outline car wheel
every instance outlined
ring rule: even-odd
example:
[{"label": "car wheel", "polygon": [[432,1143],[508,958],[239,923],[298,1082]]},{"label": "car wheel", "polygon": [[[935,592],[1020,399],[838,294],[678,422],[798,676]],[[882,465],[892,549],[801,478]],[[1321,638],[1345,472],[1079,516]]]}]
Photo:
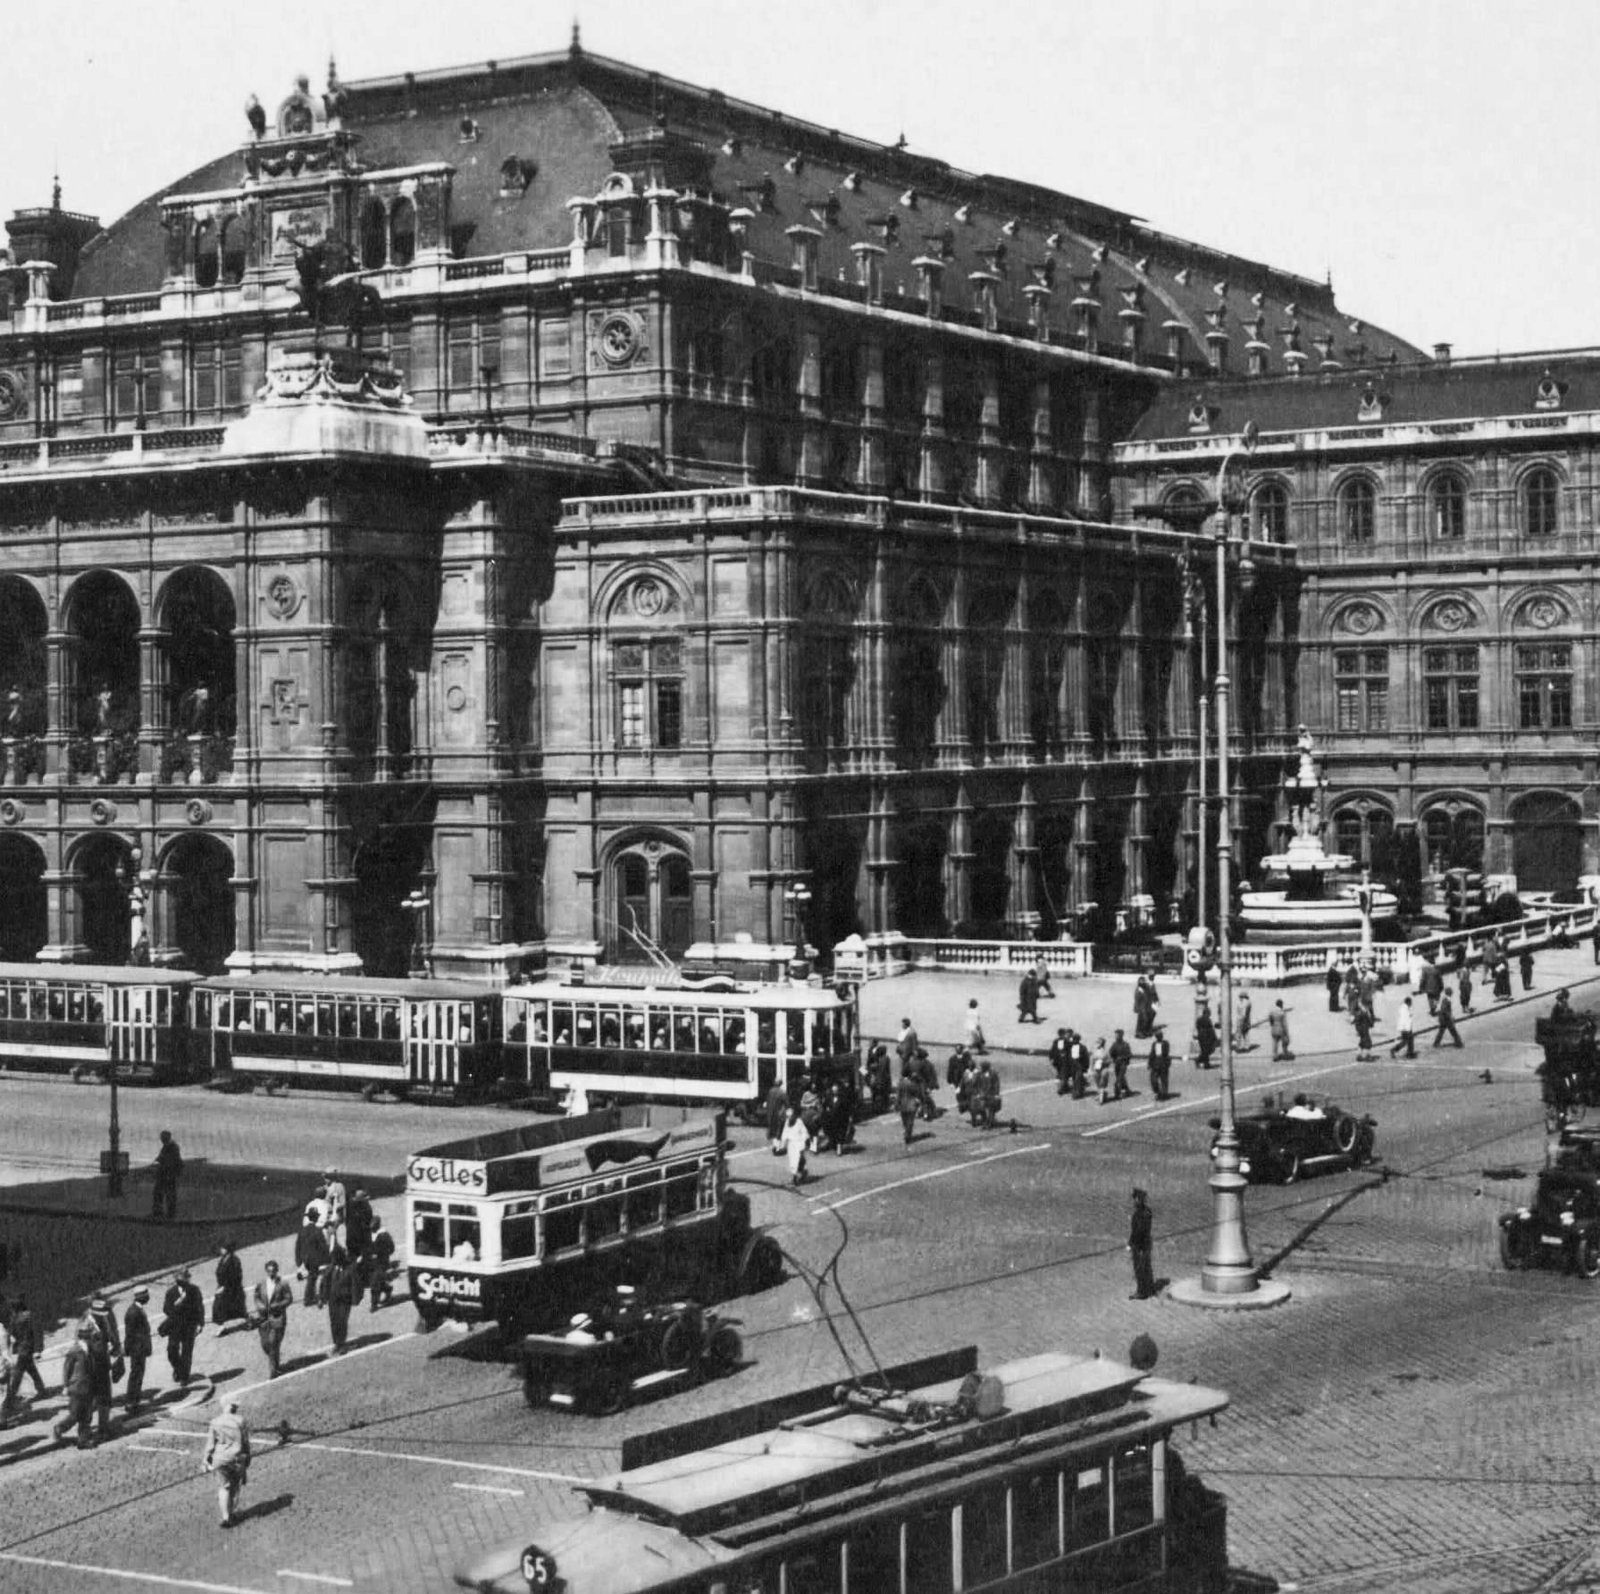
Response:
[{"label": "car wheel", "polygon": [[668,1324],[661,1338],[659,1353],[662,1367],[667,1370],[680,1371],[690,1367],[694,1356],[696,1337],[690,1324],[685,1317],[680,1316]]},{"label": "car wheel", "polygon": [[1286,1185],[1295,1184],[1299,1179],[1302,1171],[1300,1158],[1297,1152],[1290,1151],[1283,1155],[1282,1168],[1282,1182]]},{"label": "car wheel", "polygon": [[725,1376],[736,1370],[741,1365],[743,1358],[742,1340],[736,1330],[729,1324],[720,1324],[713,1331],[706,1352],[706,1364],[713,1376]]},{"label": "car wheel", "polygon": [[1530,1262],[1529,1248],[1525,1234],[1519,1225],[1509,1224],[1501,1227],[1499,1247],[1502,1263],[1507,1270],[1517,1271],[1526,1269]]},{"label": "car wheel", "polygon": [[523,1385],[525,1400],[530,1408],[538,1409],[548,1404],[554,1385],[553,1365],[542,1358],[531,1358],[525,1364]]},{"label": "car wheel", "polygon": [[1344,1155],[1352,1155],[1356,1152],[1360,1139],[1360,1125],[1353,1116],[1343,1115],[1336,1122],[1333,1129],[1333,1139],[1336,1150]]},{"label": "car wheel", "polygon": [[615,1369],[605,1369],[596,1374],[589,1385],[586,1404],[592,1413],[602,1416],[610,1416],[621,1412],[627,1404],[630,1383],[623,1373]]},{"label": "car wheel", "polygon": [[1589,1279],[1600,1277],[1600,1232],[1592,1231],[1583,1237],[1579,1244],[1577,1252],[1577,1270],[1582,1277]]}]

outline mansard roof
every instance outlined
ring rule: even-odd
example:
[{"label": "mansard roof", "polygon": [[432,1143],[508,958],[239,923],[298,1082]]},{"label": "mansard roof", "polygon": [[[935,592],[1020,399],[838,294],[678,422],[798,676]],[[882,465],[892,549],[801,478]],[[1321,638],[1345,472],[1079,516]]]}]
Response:
[{"label": "mansard roof", "polygon": [[1367,425],[1445,424],[1473,419],[1600,410],[1600,352],[1593,349],[1478,359],[1425,361],[1318,372],[1300,377],[1199,377],[1171,384],[1153,398],[1129,436],[1133,442],[1193,436],[1197,412],[1205,410],[1207,432],[1233,434],[1253,419],[1263,433],[1330,430]]},{"label": "mansard roof", "polygon": [[[1159,357],[1176,330],[1188,364],[1207,359],[1207,332],[1226,332],[1231,360],[1241,364],[1252,333],[1269,345],[1268,369],[1284,370],[1283,353],[1297,346],[1312,357],[1319,336],[1343,348],[1354,336],[1328,285],[1154,231],[1128,213],[1037,185],[959,170],[940,160],[847,135],[580,50],[341,84],[341,126],[359,139],[355,158],[371,172],[444,161],[453,167],[452,226],[460,251],[471,256],[563,247],[572,236],[566,201],[595,196],[625,149],[667,129],[693,156],[696,189],[752,213],[746,244],[760,260],[787,267],[793,255],[787,229],[799,225],[818,230],[820,275],[856,280],[855,244],[883,245],[885,298],[918,293],[917,257],[943,258],[947,298],[964,293],[969,272],[994,271],[1003,314],[1024,318],[1024,286],[1048,278],[1053,284],[1054,322],[1066,328],[1073,299],[1097,301],[1099,343],[1109,353],[1122,341],[1123,322],[1142,313],[1142,348]],[[86,248],[73,294],[84,297],[153,291],[160,286],[163,256],[158,194],[136,206]],[[202,193],[237,187],[245,176],[241,150],[201,165],[163,194]],[[1416,358],[1419,350],[1381,330],[1366,328],[1361,335],[1374,357]],[[501,165],[511,158],[534,172],[525,193],[502,194]]]}]

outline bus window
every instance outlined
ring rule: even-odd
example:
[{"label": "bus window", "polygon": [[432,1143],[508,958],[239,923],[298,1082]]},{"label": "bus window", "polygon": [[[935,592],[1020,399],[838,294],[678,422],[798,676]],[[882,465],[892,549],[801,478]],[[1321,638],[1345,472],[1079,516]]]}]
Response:
[{"label": "bus window", "polygon": [[619,1010],[606,1007],[599,1012],[599,1044],[604,1047],[615,1048],[620,1046],[622,1033],[621,1014]]},{"label": "bus window", "polygon": [[402,1036],[397,1001],[384,1001],[380,1008],[380,1024],[383,1040],[397,1040]]},{"label": "bus window", "polygon": [[973,1586],[1003,1577],[1006,1573],[1007,1535],[1006,1492],[1004,1486],[997,1485],[975,1489],[967,1495],[962,1504],[962,1544],[963,1586]]},{"label": "bus window", "polygon": [[645,1228],[659,1226],[661,1222],[662,1188],[658,1175],[653,1171],[647,1174],[638,1174],[628,1177],[625,1205],[626,1222],[629,1233]]},{"label": "bus window", "polygon": [[907,1590],[928,1591],[948,1590],[952,1588],[952,1515],[949,1507],[919,1512],[907,1522],[905,1544],[905,1585]]},{"label": "bus window", "polygon": [[1059,1473],[1052,1471],[1019,1479],[1012,1487],[1012,1507],[1014,1550],[1014,1566],[1019,1570],[1047,1563],[1060,1555],[1059,1537],[1060,1505]]},{"label": "bus window", "polygon": [[337,1031],[340,1039],[359,1039],[359,1021],[357,1003],[342,1000],[337,1007]]},{"label": "bus window", "polygon": [[445,1245],[445,1221],[442,1207],[439,1203],[417,1201],[414,1206],[412,1251],[415,1255],[429,1257],[442,1257],[446,1254]]},{"label": "bus window", "polygon": [[458,1025],[456,1039],[461,1044],[472,1044],[475,1038],[474,1009],[471,1003],[461,1003],[459,1007],[457,1018]]},{"label": "bus window", "polygon": [[534,1009],[531,1024],[533,1043],[540,1045],[548,1044],[549,1027],[547,1011],[540,1005]]},{"label": "bus window", "polygon": [[665,1208],[667,1221],[693,1216],[697,1208],[698,1179],[696,1173],[691,1170],[669,1178],[665,1186]]},{"label": "bus window", "polygon": [[1068,1526],[1068,1546],[1075,1548],[1102,1542],[1109,1536],[1109,1500],[1104,1466],[1098,1466],[1078,1471],[1071,1495]]},{"label": "bus window", "polygon": [[478,1213],[476,1206],[452,1203],[449,1207],[449,1242],[451,1259],[458,1261],[477,1261],[481,1255],[481,1237]]},{"label": "bus window", "polygon": [[671,1028],[668,1014],[654,1010],[649,1016],[649,1045],[652,1050],[665,1051],[671,1049],[670,1032]]},{"label": "bus window", "polygon": [[766,1011],[758,1013],[758,1033],[757,1050],[761,1056],[775,1056],[777,1051],[776,1032],[776,1014]]},{"label": "bus window", "polygon": [[619,1234],[621,1230],[623,1205],[620,1180],[611,1180],[598,1187],[590,1187],[598,1197],[585,1202],[586,1242],[591,1245]]},{"label": "bus window", "polygon": [[81,1023],[85,1021],[86,999],[86,993],[80,989],[73,989],[68,996],[68,1015],[70,1022]]},{"label": "bus window", "polygon": [[273,1022],[272,1027],[275,1033],[282,1035],[292,1034],[294,1030],[294,1004],[289,998],[276,998],[273,1004]]},{"label": "bus window", "polygon": [[558,1045],[572,1045],[575,1031],[575,1011],[569,1004],[559,1003],[552,1006],[552,1015],[554,1043]]},{"label": "bus window", "polygon": [[743,1056],[745,1049],[746,1023],[743,1014],[726,1014],[725,1018],[724,1041],[724,1051],[729,1054]]},{"label": "bus window", "polygon": [[1118,1535],[1132,1532],[1151,1523],[1154,1519],[1153,1482],[1151,1453],[1147,1446],[1136,1446],[1115,1456],[1113,1498],[1115,1519],[1113,1531]]},{"label": "bus window", "polygon": [[792,1061],[805,1058],[807,1054],[806,1043],[806,1016],[804,1011],[786,1013],[786,1050],[788,1058]]},{"label": "bus window", "polygon": [[332,1038],[337,1034],[335,1003],[330,1000],[319,1000],[316,1005],[316,1019],[317,1033],[322,1036]]},{"label": "bus window", "polygon": [[506,1207],[501,1226],[501,1254],[503,1260],[508,1261],[537,1256],[538,1252],[537,1231],[537,1201],[511,1203]]},{"label": "bus window", "polygon": [[60,1022],[66,1019],[66,1009],[65,994],[59,990],[51,990],[48,995],[49,1016],[52,1021]]},{"label": "bus window", "polygon": [[625,1015],[623,1034],[625,1046],[629,1049],[644,1049],[646,1045],[647,1031],[646,1016],[641,1012],[632,1012]]},{"label": "bus window", "polygon": [[0,986],[0,1019],[6,1019],[10,1017],[11,1008],[9,987]]},{"label": "bus window", "polygon": [[694,1014],[680,1011],[674,1017],[675,1042],[677,1051],[692,1053],[696,1050],[696,1028]]},{"label": "bus window", "polygon": [[316,1007],[314,1001],[302,1001],[295,1007],[294,1018],[294,1032],[300,1036],[314,1036],[316,1026]]},{"label": "bus window", "polygon": [[44,1020],[47,1011],[46,994],[43,987],[35,985],[29,988],[29,1018],[36,1020]]},{"label": "bus window", "polygon": [[890,1517],[864,1524],[852,1536],[847,1548],[847,1583],[849,1594],[897,1594],[900,1589],[900,1522]]},{"label": "bus window", "polygon": [[842,1579],[842,1542],[836,1540],[802,1547],[790,1552],[783,1564],[781,1585],[774,1579],[768,1579],[764,1585],[776,1591],[781,1587],[783,1594],[840,1594],[844,1586]]},{"label": "bus window", "polygon": [[522,1000],[514,1000],[507,1003],[505,1012],[506,1024],[506,1040],[512,1042],[523,1042],[527,1035],[527,1016],[528,1004]]},{"label": "bus window", "polygon": [[548,1197],[544,1211],[544,1255],[549,1256],[557,1252],[581,1247],[582,1242],[581,1219],[582,1208],[578,1203],[578,1192],[559,1192]]},{"label": "bus window", "polygon": [[593,1010],[587,1009],[575,1010],[575,1025],[573,1043],[580,1048],[594,1048],[597,1044],[596,1018]]}]

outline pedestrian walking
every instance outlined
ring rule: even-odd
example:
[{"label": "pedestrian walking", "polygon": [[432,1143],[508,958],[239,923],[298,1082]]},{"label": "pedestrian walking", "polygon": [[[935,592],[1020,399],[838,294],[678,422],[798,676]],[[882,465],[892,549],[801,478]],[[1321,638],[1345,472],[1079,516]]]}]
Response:
[{"label": "pedestrian walking", "polygon": [[922,1093],[918,1081],[912,1073],[906,1072],[901,1075],[897,1088],[896,1105],[903,1127],[905,1144],[910,1145],[913,1139],[915,1122],[922,1105]]},{"label": "pedestrian walking", "polygon": [[782,1082],[775,1082],[769,1090],[766,1101],[765,1115],[767,1138],[775,1153],[789,1107],[788,1094]]},{"label": "pedestrian walking", "polygon": [[1235,1029],[1235,1050],[1240,1051],[1253,1050],[1253,1045],[1248,1038],[1252,1023],[1251,1001],[1248,992],[1240,991],[1237,997],[1237,1007]]},{"label": "pedestrian walking", "polygon": [[62,1366],[62,1387],[66,1402],[65,1408],[52,1425],[52,1435],[58,1441],[64,1439],[68,1430],[77,1427],[76,1445],[80,1449],[91,1449],[90,1424],[93,1407],[93,1376],[88,1346],[80,1328],[68,1348]]},{"label": "pedestrian walking", "polygon": [[176,1217],[179,1179],[183,1170],[183,1161],[180,1149],[170,1130],[162,1129],[159,1135],[159,1148],[154,1161],[154,1180],[152,1198],[152,1214],[155,1218],[170,1220]]},{"label": "pedestrian walking", "polygon": [[349,1319],[359,1292],[357,1276],[350,1257],[343,1247],[334,1246],[325,1275],[324,1297],[329,1319],[332,1354],[343,1355],[347,1343]]},{"label": "pedestrian walking", "polygon": [[1158,1024],[1155,1029],[1147,1061],[1151,1090],[1156,1099],[1162,1101],[1167,1100],[1172,1056],[1171,1044],[1166,1037],[1164,1026]]},{"label": "pedestrian walking", "polygon": [[265,1263],[265,1276],[255,1284],[253,1292],[253,1318],[268,1365],[270,1378],[277,1378],[281,1369],[281,1347],[286,1330],[288,1310],[293,1301],[293,1293],[288,1283],[279,1277],[279,1264],[273,1259]]},{"label": "pedestrian walking", "polygon": [[1343,974],[1337,954],[1330,959],[1325,976],[1325,982],[1328,1000],[1328,1010],[1336,1014],[1340,1008],[1340,994],[1343,982]]},{"label": "pedestrian walking", "polygon": [[91,1406],[96,1418],[97,1437],[103,1441],[111,1437],[111,1405],[116,1374],[116,1363],[121,1362],[119,1335],[117,1356],[113,1356],[112,1347],[101,1325],[109,1317],[114,1332],[115,1319],[104,1297],[96,1297],[96,1306],[104,1309],[97,1312],[93,1306],[79,1325],[79,1336],[88,1354],[91,1394]]},{"label": "pedestrian walking", "polygon": [[1109,1053],[1113,1076],[1113,1100],[1133,1094],[1127,1082],[1127,1072],[1132,1060],[1132,1049],[1125,1037],[1123,1029],[1117,1029]]},{"label": "pedestrian walking", "polygon": [[1054,999],[1055,993],[1050,982],[1049,967],[1045,957],[1041,954],[1035,962],[1034,969],[1038,997]]},{"label": "pedestrian walking", "polygon": [[1463,1044],[1455,1025],[1453,1007],[1449,993],[1446,989],[1440,993],[1436,1010],[1437,1028],[1433,1044],[1436,1049],[1442,1042],[1446,1033],[1452,1037],[1454,1045],[1459,1049]]},{"label": "pedestrian walking", "polygon": [[1522,987],[1525,993],[1531,991],[1533,987],[1534,958],[1530,947],[1524,946],[1519,956],[1518,962]]},{"label": "pedestrian walking", "polygon": [[1133,1002],[1135,1018],[1135,1038],[1142,1039],[1149,1038],[1153,1031],[1155,1020],[1155,1009],[1160,1004],[1154,983],[1148,973],[1141,972],[1135,983]]},{"label": "pedestrian walking", "polygon": [[153,1352],[152,1332],[147,1310],[150,1293],[148,1287],[140,1286],[135,1290],[132,1301],[125,1310],[123,1324],[123,1347],[127,1365],[127,1383],[125,1393],[125,1412],[130,1415],[136,1414],[143,1397],[146,1366]]},{"label": "pedestrian walking", "polygon": [[952,1088],[959,1087],[969,1067],[974,1066],[972,1057],[965,1046],[958,1044],[953,1050],[946,1066],[945,1083]]},{"label": "pedestrian walking", "polygon": [[179,1269],[164,1297],[163,1318],[157,1332],[167,1340],[167,1354],[174,1381],[182,1386],[190,1377],[194,1343],[204,1325],[205,1315],[204,1301],[198,1286],[194,1286],[189,1269]]},{"label": "pedestrian walking", "polygon": [[1219,1038],[1207,1001],[1202,999],[1195,1019],[1195,1036],[1197,1048],[1196,1066],[1206,1070],[1211,1066],[1210,1059],[1217,1049]]},{"label": "pedestrian walking", "polygon": [[1457,998],[1460,1011],[1463,1015],[1470,1010],[1473,987],[1470,968],[1464,961],[1459,968],[1457,984]]},{"label": "pedestrian walking", "polygon": [[217,1476],[219,1525],[225,1529],[234,1525],[239,1497],[247,1478],[252,1454],[250,1429],[239,1411],[240,1396],[230,1392],[220,1398],[221,1409],[209,1424],[202,1469]]},{"label": "pedestrian walking", "polygon": [[1002,1095],[998,1077],[988,1059],[983,1059],[976,1068],[967,1088],[967,1107],[973,1127],[992,1129],[1002,1106]]},{"label": "pedestrian walking", "polygon": [[976,1055],[982,1055],[987,1051],[986,1042],[979,1014],[979,1004],[975,998],[969,1000],[965,1021],[966,1043],[969,1049]]},{"label": "pedestrian walking", "polygon": [[1023,973],[1019,983],[1018,1002],[1019,1022],[1040,1022],[1038,1011],[1038,983],[1034,970],[1030,968]]},{"label": "pedestrian walking", "polygon": [[1391,1057],[1396,1056],[1404,1047],[1404,1056],[1415,1059],[1414,1040],[1414,1010],[1411,996],[1407,996],[1402,1001],[1396,1015],[1396,1038],[1390,1050]]},{"label": "pedestrian walking", "polygon": [[358,1187],[350,1197],[345,1214],[345,1246],[352,1263],[359,1263],[369,1242],[374,1213],[370,1197],[364,1189]]},{"label": "pedestrian walking", "polygon": [[1292,1060],[1293,1054],[1290,1048],[1290,1034],[1287,1012],[1280,998],[1268,1013],[1268,1027],[1273,1049],[1272,1060]]},{"label": "pedestrian walking", "polygon": [[242,1264],[237,1254],[234,1241],[222,1241],[215,1272],[216,1289],[213,1296],[211,1316],[221,1335],[227,1333],[234,1323],[243,1327],[248,1316]]},{"label": "pedestrian walking", "polygon": [[806,1158],[813,1145],[811,1133],[800,1113],[792,1108],[780,1137],[780,1144],[787,1156],[791,1185],[798,1187],[806,1178]]},{"label": "pedestrian walking", "polygon": [[1112,1076],[1108,1044],[1103,1036],[1098,1038],[1092,1053],[1090,1066],[1093,1085],[1097,1092],[1099,1102],[1105,1105],[1111,1098],[1110,1093]]},{"label": "pedestrian walking", "polygon": [[327,1212],[324,1225],[329,1231],[330,1246],[343,1240],[341,1232],[346,1219],[346,1187],[340,1179],[336,1169],[328,1168],[325,1173]]},{"label": "pedestrian walking", "polygon": [[866,1065],[867,1085],[874,1113],[882,1114],[890,1109],[892,1090],[892,1076],[888,1047],[881,1041],[873,1044],[868,1053]]},{"label": "pedestrian walking", "polygon": [[1074,1099],[1083,1100],[1087,1092],[1087,1080],[1089,1065],[1089,1049],[1081,1036],[1074,1030],[1070,1032],[1068,1067],[1071,1084],[1071,1093]]},{"label": "pedestrian walking", "polygon": [[1371,1013],[1364,1003],[1357,1007],[1354,1022],[1358,1037],[1358,1060],[1372,1060],[1374,1056],[1371,1047],[1373,1020]]},{"label": "pedestrian walking", "polygon": [[1441,997],[1444,993],[1443,975],[1432,959],[1424,959],[1422,974],[1422,992],[1428,1003],[1430,1016],[1436,1016]]},{"label": "pedestrian walking", "polygon": [[319,1222],[316,1203],[307,1206],[295,1243],[295,1259],[297,1266],[297,1276],[304,1281],[302,1300],[307,1307],[316,1307],[320,1302],[320,1276],[330,1257],[329,1230],[324,1222]]},{"label": "pedestrian walking", "polygon": [[36,1362],[38,1347],[37,1334],[32,1314],[24,1294],[19,1294],[13,1303],[9,1322],[6,1328],[6,1339],[10,1362],[3,1403],[0,1407],[0,1419],[9,1420],[14,1416],[23,1378],[31,1377],[36,1397],[43,1398],[47,1392]]},{"label": "pedestrian walking", "polygon": [[1060,1026],[1049,1049],[1048,1059],[1053,1072],[1057,1080],[1057,1095],[1065,1095],[1069,1086],[1068,1073],[1068,1054],[1070,1047],[1070,1030],[1065,1026]]},{"label": "pedestrian walking", "polygon": [[366,1272],[370,1293],[370,1311],[374,1313],[394,1298],[390,1278],[395,1249],[394,1237],[384,1225],[380,1215],[375,1214],[373,1228],[366,1257]]},{"label": "pedestrian walking", "polygon": [[1128,1247],[1132,1261],[1135,1289],[1129,1299],[1145,1301],[1156,1294],[1152,1262],[1153,1252],[1152,1233],[1153,1215],[1148,1203],[1147,1193],[1141,1188],[1135,1187],[1132,1192],[1132,1209]]},{"label": "pedestrian walking", "polygon": [[1493,993],[1496,1001],[1508,1001],[1512,999],[1511,971],[1509,962],[1503,953],[1499,953],[1494,967],[1493,984]]}]

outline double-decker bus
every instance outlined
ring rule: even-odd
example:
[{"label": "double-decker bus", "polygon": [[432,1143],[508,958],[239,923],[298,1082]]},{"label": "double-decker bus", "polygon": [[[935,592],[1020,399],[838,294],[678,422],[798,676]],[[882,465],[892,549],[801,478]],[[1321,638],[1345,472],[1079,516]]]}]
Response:
[{"label": "double-decker bus", "polygon": [[941,1594],[1094,1590],[1098,1594],[1222,1594],[1227,1578],[1224,1502],[1186,1472],[1170,1440],[1175,1428],[1223,1411],[1229,1398],[1219,1390],[1161,1379],[1101,1357],[1050,1353],[1009,1362],[980,1377],[971,1348],[849,1384],[827,1386],[623,1442],[620,1471],[576,1485],[590,1507],[581,1517],[539,1525],[457,1571],[456,1583],[481,1594],[523,1594],[546,1587],[568,1594]]},{"label": "double-decker bus", "polygon": [[204,1062],[194,1051],[190,1029],[190,995],[198,976],[146,967],[74,965],[49,965],[0,963],[0,1066],[54,1071],[106,1073],[116,1064],[118,1080],[164,1083],[188,1078]]},{"label": "double-decker bus", "polygon": [[702,984],[634,986],[569,982],[511,986],[503,994],[507,1077],[538,1091],[583,1091],[590,1102],[671,1101],[719,1104],[751,1115],[758,1111],[774,1084],[785,1086],[802,1074],[820,1086],[837,1076],[854,1085],[857,1063],[856,1008],[853,993],[800,985],[749,985],[722,978]]},{"label": "double-decker bus", "polygon": [[448,981],[359,979],[264,974],[203,981],[195,991],[194,1026],[207,1068],[216,1074],[273,1078],[285,1083],[344,1085],[386,1090],[401,1096],[469,1097],[492,1090],[501,1072],[500,995],[481,986]]},{"label": "double-decker bus", "polygon": [[508,1333],[554,1327],[618,1282],[632,1284],[655,1294],[685,1293],[706,1301],[775,1283],[782,1275],[782,1257],[773,1239],[752,1229],[748,1198],[727,1188],[725,1119],[722,1112],[633,1104],[432,1145],[409,1158],[406,1182],[407,1260],[412,1298],[424,1328],[450,1317],[473,1323],[498,1322]]}]

